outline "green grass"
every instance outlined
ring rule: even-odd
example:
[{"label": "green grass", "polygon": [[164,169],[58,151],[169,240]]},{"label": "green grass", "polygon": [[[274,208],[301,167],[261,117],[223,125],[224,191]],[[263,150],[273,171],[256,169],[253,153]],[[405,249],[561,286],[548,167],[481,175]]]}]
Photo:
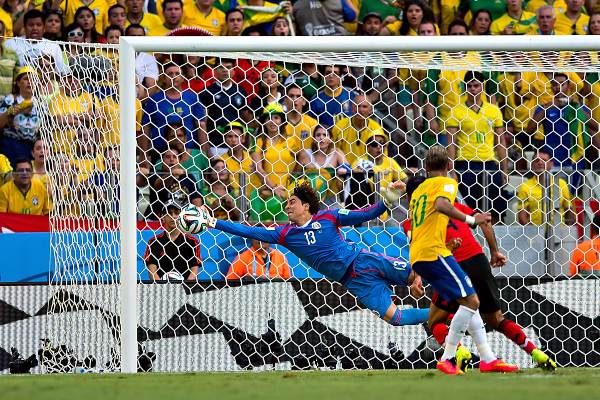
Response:
[{"label": "green grass", "polygon": [[137,400],[204,399],[244,399],[277,400],[300,399],[304,400],[329,399],[424,399],[464,400],[469,399],[499,399],[503,400],[522,399],[534,400],[569,399],[600,399],[600,369],[571,368],[552,373],[530,370],[513,374],[481,374],[477,371],[470,371],[466,376],[445,376],[435,371],[420,371],[297,372],[194,373],[184,374],[140,374],[131,376],[104,374],[24,376],[0,376],[0,399],[40,399],[92,400],[127,399]]}]

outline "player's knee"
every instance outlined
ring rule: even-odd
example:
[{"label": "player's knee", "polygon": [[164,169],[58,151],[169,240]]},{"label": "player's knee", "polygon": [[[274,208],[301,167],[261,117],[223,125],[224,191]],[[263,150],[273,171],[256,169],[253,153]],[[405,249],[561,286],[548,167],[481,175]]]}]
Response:
[{"label": "player's knee", "polygon": [[473,310],[478,310],[480,303],[478,296],[475,294],[473,294],[466,297],[457,300],[457,304],[458,303]]}]

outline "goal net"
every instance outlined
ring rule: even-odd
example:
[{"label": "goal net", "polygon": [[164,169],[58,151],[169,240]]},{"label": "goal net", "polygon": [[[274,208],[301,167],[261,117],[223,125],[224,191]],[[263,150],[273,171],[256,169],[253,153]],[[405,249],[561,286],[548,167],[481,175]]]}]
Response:
[{"label": "goal net", "polygon": [[[338,52],[138,52],[135,56],[135,104],[135,130],[121,131],[120,118],[134,118],[120,113],[118,47],[64,44],[64,62],[45,55],[30,59],[35,104],[42,118],[41,133],[48,153],[49,189],[52,198],[50,286],[30,292],[39,304],[47,303],[42,329],[18,339],[26,349],[36,350],[39,338],[47,338],[42,359],[42,371],[117,370],[121,367],[122,323],[121,260],[121,213],[136,210],[136,327],[140,370],[167,371],[301,369],[432,368],[441,348],[422,325],[393,327],[368,310],[340,284],[324,278],[280,245],[267,245],[211,230],[189,237],[173,231],[173,219],[183,204],[206,205],[217,218],[260,226],[286,223],[285,203],[289,192],[299,181],[309,181],[319,193],[322,207],[361,208],[378,201],[378,188],[423,172],[423,157],[428,147],[439,143],[450,148],[462,202],[474,209],[492,212],[499,248],[509,258],[506,266],[494,269],[503,313],[520,324],[531,340],[554,356],[561,366],[596,366],[599,361],[597,342],[600,287],[592,271],[570,266],[576,243],[590,238],[590,223],[598,206],[598,132],[600,89],[597,52],[577,51]],[[341,235],[371,251],[399,258],[408,244],[401,224],[407,217],[405,199],[396,208],[370,223],[341,229]],[[502,358],[525,368],[533,366],[529,355],[501,333],[489,331],[492,348]],[[122,181],[119,174],[127,141],[136,144],[136,180]],[[416,300],[405,287],[394,287],[394,302],[404,308],[429,306],[431,292]],[[121,204],[120,193],[135,186],[136,204]],[[28,325],[19,325],[6,335],[14,338]],[[476,234],[489,255],[483,236]]]}]

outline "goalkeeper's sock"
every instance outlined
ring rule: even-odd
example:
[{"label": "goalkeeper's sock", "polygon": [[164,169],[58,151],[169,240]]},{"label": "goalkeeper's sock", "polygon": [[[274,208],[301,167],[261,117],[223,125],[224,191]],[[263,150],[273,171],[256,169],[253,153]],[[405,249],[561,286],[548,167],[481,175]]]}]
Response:
[{"label": "goalkeeper's sock", "polygon": [[403,309],[397,308],[393,316],[388,323],[395,326],[414,325],[423,323],[427,321],[429,313],[429,308],[409,308]]},{"label": "goalkeeper's sock", "polygon": [[469,323],[468,327],[468,331],[472,338],[474,343],[476,346],[480,357],[483,362],[489,363],[497,359],[495,355],[492,351],[489,345],[484,324],[479,312],[475,312]]},{"label": "goalkeeper's sock", "polygon": [[457,347],[460,341],[465,334],[470,321],[477,311],[461,305],[455,314],[452,320],[449,328],[449,332],[446,338],[446,345],[441,360],[447,360],[455,357]]},{"label": "goalkeeper's sock", "polygon": [[498,326],[496,330],[504,335],[511,340],[529,354],[530,354],[537,349],[536,345],[531,341],[523,331],[521,327],[513,321],[508,319],[503,319]]}]

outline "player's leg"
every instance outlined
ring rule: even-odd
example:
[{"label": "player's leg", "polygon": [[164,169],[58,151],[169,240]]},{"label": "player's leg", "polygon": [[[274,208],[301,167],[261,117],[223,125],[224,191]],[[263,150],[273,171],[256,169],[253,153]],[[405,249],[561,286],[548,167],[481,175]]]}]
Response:
[{"label": "player's leg", "polygon": [[426,322],[428,317],[429,309],[409,308],[401,309],[394,304],[391,299],[393,294],[388,283],[393,282],[390,278],[397,279],[402,279],[405,285],[411,272],[410,266],[405,262],[400,262],[394,265],[392,261],[371,253],[364,253],[357,258],[354,264],[355,271],[353,277],[344,284],[348,290],[358,298],[363,305],[376,313],[387,322],[394,326],[414,325]]},{"label": "player's leg", "polygon": [[495,279],[492,273],[488,258],[483,254],[479,254],[467,260],[461,261],[460,265],[471,280],[480,300],[480,312],[485,325],[501,333],[518,345],[525,351],[532,356],[533,361],[542,369],[553,370],[557,368],[556,363],[546,354],[537,348],[533,342],[529,339],[520,326],[513,321],[504,317],[500,307],[499,290]]}]

